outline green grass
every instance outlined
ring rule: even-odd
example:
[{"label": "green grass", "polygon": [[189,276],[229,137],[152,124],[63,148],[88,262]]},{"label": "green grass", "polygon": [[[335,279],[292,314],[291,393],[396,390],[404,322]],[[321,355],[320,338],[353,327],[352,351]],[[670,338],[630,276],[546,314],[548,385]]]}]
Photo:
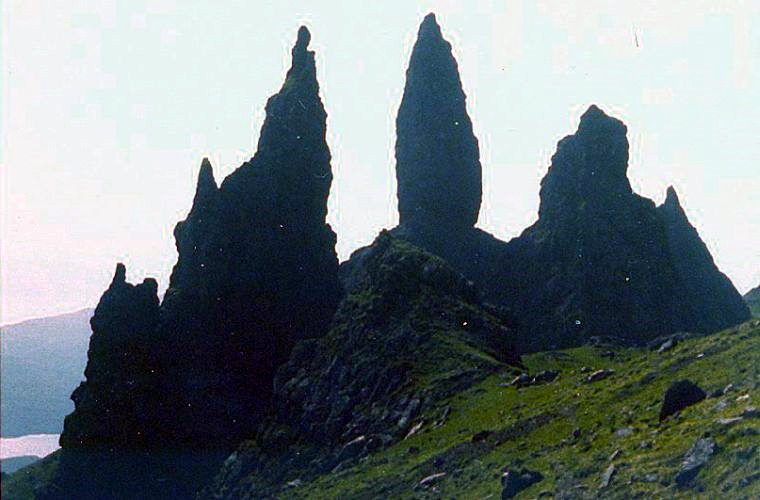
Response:
[{"label": "green grass", "polygon": [[19,470],[9,475],[3,477],[2,484],[2,498],[12,498],[15,500],[34,500],[36,490],[50,482],[54,476],[58,468],[60,450]]},{"label": "green grass", "polygon": [[[746,406],[757,405],[760,358],[760,321],[754,320],[739,327],[707,337],[685,341],[665,353],[638,349],[615,349],[614,359],[602,355],[610,349],[586,347],[527,356],[524,361],[532,373],[547,368],[561,371],[560,377],[551,383],[518,389],[504,386],[514,374],[509,368],[446,400],[427,413],[422,429],[415,435],[369,457],[350,468],[328,474],[282,493],[282,498],[358,498],[381,497],[404,498],[499,498],[501,468],[523,466],[541,472],[545,479],[520,494],[526,498],[563,492],[582,497],[705,497],[757,498],[760,494],[760,478],[743,487],[740,482],[760,472],[760,420],[747,418],[731,427],[715,422],[718,418],[738,416]],[[711,397],[660,424],[658,416],[663,394],[671,382],[685,378],[693,381],[709,393],[733,383],[735,389],[723,397]],[[694,489],[678,490],[673,481],[684,455],[697,439],[708,435],[714,438],[719,450],[697,476]],[[595,383],[584,383],[586,375],[593,369],[610,368],[616,371],[612,377]],[[614,451],[620,450],[614,461],[616,472],[607,488],[599,489],[601,478]],[[418,487],[421,478],[443,471],[446,475],[427,488]],[[442,427],[433,425],[446,405],[451,407],[451,415]],[[484,441],[472,442],[472,436],[481,431],[492,431]],[[581,430],[578,438],[572,436],[575,429]]]}]

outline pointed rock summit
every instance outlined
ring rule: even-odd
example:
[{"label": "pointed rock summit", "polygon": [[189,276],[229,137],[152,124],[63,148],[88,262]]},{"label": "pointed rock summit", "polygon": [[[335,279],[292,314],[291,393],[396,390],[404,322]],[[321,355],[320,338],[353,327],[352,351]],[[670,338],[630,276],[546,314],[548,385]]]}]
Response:
[{"label": "pointed rock summit", "polygon": [[562,212],[582,201],[590,205],[589,209],[605,211],[610,205],[615,205],[630,197],[632,190],[626,174],[628,163],[628,144],[626,136],[627,128],[620,120],[610,117],[593,104],[582,116],[576,133],[563,139],[559,143],[549,171],[541,183],[541,202],[539,212],[540,217],[562,217]]},{"label": "pointed rock summit", "polygon": [[[450,45],[443,37],[435,16],[431,13],[425,17],[419,29],[407,72],[404,94],[397,118],[396,166],[399,226],[390,231],[393,235],[444,259],[456,270],[485,289],[503,258],[504,243],[474,226],[478,218],[482,193],[481,183],[482,177],[478,146],[466,108],[466,100]],[[347,282],[351,282],[352,268],[362,263],[370,247],[357,251],[341,268],[341,274]]]},{"label": "pointed rock summit", "polygon": [[592,105],[583,115],[576,133],[560,140],[548,171],[541,184],[539,220],[509,244],[500,289],[493,290],[495,299],[514,311],[523,327],[524,348],[532,349],[579,344],[591,336],[613,336],[635,344],[676,331],[710,332],[742,321],[749,317],[736,290],[716,268],[706,248],[684,214],[674,190],[669,188],[666,204],[658,208],[649,200],[633,193],[626,175],[628,164],[628,144],[625,124]]},{"label": "pointed rock summit", "polygon": [[674,307],[680,314],[680,328],[685,331],[711,332],[727,328],[750,317],[750,312],[747,306],[728,278],[717,268],[709,251],[696,230],[690,223],[675,191],[672,186],[667,189],[665,202],[656,210],[664,224],[668,250],[671,257],[677,281]]},{"label": "pointed rock summit", "polygon": [[[151,387],[140,401],[142,415],[133,414],[130,406],[119,406],[124,429],[139,435],[136,446],[208,446],[222,448],[256,432],[257,425],[270,410],[275,370],[286,361],[296,340],[324,335],[341,296],[334,233],[325,221],[328,195],[332,179],[329,150],[325,140],[326,114],[319,95],[313,52],[308,50],[310,33],[301,27],[292,54],[292,63],[281,90],[269,99],[256,154],[217,186],[209,159],[202,161],[192,207],[186,219],[177,225],[174,232],[179,256],[159,312],[157,300],[148,303],[125,283],[124,268],[120,266],[93,319],[93,339],[86,385],[75,392],[76,409],[62,438],[65,448],[73,443],[110,443],[108,433],[118,431],[102,413],[110,411],[110,406],[99,407],[99,391],[142,378],[131,374],[133,358],[149,370]],[[152,339],[145,344],[161,347],[133,355],[131,344],[121,350],[121,338]],[[143,284],[134,290],[149,290],[155,299],[155,286]],[[110,368],[93,369],[106,363]]]},{"label": "pointed rock summit", "polygon": [[119,262],[110,286],[101,298],[90,321],[93,333],[90,340],[85,379],[71,396],[77,411],[66,417],[60,441],[62,446],[72,448],[96,445],[139,446],[144,444],[150,431],[144,427],[147,417],[142,411],[146,402],[157,387],[157,377],[150,371],[156,367],[153,348],[155,344],[153,334],[158,322],[159,306],[156,281],[150,278],[137,285],[126,283],[126,267]]},{"label": "pointed rock summit", "polygon": [[477,220],[481,202],[481,168],[477,141],[473,134],[472,125],[466,109],[465,99],[456,62],[451,53],[451,46],[444,38],[433,14],[429,14],[422,22],[407,71],[407,80],[397,119],[396,170],[398,185],[398,204],[400,224],[413,223],[420,219],[444,226],[472,227]]}]

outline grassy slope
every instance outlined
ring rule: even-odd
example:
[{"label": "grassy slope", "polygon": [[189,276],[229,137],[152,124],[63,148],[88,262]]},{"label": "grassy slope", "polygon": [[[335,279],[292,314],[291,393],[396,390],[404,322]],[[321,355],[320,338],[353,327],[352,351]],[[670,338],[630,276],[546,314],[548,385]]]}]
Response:
[{"label": "grassy slope", "polygon": [[[509,367],[443,402],[424,416],[424,425],[417,434],[354,465],[320,477],[280,495],[284,498],[499,498],[501,468],[523,466],[543,473],[544,480],[521,493],[521,498],[536,498],[541,492],[565,498],[601,496],[607,498],[651,497],[760,498],[760,419],[747,419],[730,426],[715,422],[718,418],[738,416],[747,406],[760,406],[760,320],[753,320],[738,327],[711,336],[684,341],[665,353],[636,349],[615,349],[615,358],[603,356],[610,349],[587,347],[529,355],[524,360],[532,373],[549,368],[562,372],[555,382],[518,389],[503,386],[515,375]],[[670,381],[690,378],[709,393],[733,383],[734,389],[722,397],[711,397],[661,424],[657,420],[663,394]],[[698,438],[712,435],[719,449],[697,478],[695,489],[676,490],[673,479],[686,452]],[[8,477],[3,482],[3,498],[32,498],[33,485],[44,482],[57,466],[55,454]],[[614,376],[595,383],[582,382],[589,372],[581,368],[614,368]],[[599,489],[602,474],[612,462],[617,469],[607,489]],[[421,479],[437,472],[447,472],[445,476],[426,488],[417,486]],[[451,414],[443,425],[436,426],[445,405],[451,405]],[[486,439],[473,444],[472,435],[485,430],[493,431]],[[631,428],[630,435],[617,435],[616,431]],[[744,487],[740,482],[748,477],[755,479]],[[621,451],[611,463],[610,456],[617,450]],[[573,437],[573,430],[580,429],[580,436]],[[435,377],[425,383],[441,383]]]},{"label": "grassy slope", "polygon": [[[432,425],[438,415],[432,411],[419,433],[348,468],[287,491],[285,497],[300,498],[424,497],[465,498],[500,498],[500,469],[521,465],[544,474],[544,480],[521,493],[527,498],[550,492],[572,497],[602,496],[607,497],[692,497],[699,492],[706,497],[757,498],[760,494],[760,419],[746,419],[730,427],[716,422],[718,418],[736,416],[760,399],[760,321],[754,320],[739,327],[706,337],[684,341],[665,353],[635,349],[615,349],[616,356],[611,359],[602,355],[609,349],[588,347],[531,355],[524,359],[532,372],[547,369],[559,369],[562,375],[552,383],[519,389],[503,386],[513,372],[494,375],[468,390],[449,399],[452,414],[443,426]],[[689,378],[710,393],[732,382],[734,390],[718,398],[711,397],[661,424],[657,421],[662,397],[670,381]],[[697,478],[695,489],[678,491],[673,481],[684,455],[696,440],[708,434],[714,438],[719,449]],[[581,382],[588,375],[581,368],[612,368],[617,372],[608,379],[594,383]],[[599,489],[602,474],[612,462],[617,469],[607,489]],[[421,478],[443,471],[447,475],[426,488],[417,486]],[[494,431],[487,439],[473,444],[472,435],[485,430]],[[741,479],[755,477],[748,486],[740,486]],[[633,431],[628,436],[615,431],[629,428]],[[609,460],[614,451],[621,450],[613,462]],[[580,429],[580,437],[573,438],[573,430]]]}]

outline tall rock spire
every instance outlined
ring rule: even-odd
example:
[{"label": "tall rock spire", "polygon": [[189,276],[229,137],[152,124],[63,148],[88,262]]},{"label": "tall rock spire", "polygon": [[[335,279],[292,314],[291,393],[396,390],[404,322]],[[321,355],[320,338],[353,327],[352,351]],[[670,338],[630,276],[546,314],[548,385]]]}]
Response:
[{"label": "tall rock spire", "polygon": [[548,172],[542,181],[539,220],[508,245],[509,258],[504,261],[500,292],[503,302],[518,315],[526,330],[524,341],[531,349],[576,344],[593,335],[613,335],[634,343],[682,330],[708,332],[743,321],[748,315],[732,285],[716,268],[704,244],[688,222],[674,190],[669,188],[666,202],[660,207],[633,192],[626,174],[628,163],[627,128],[621,121],[607,115],[595,105],[583,114],[577,132],[560,140]]},{"label": "tall rock spire", "polygon": [[[184,342],[183,359],[176,361],[179,386],[171,390],[185,398],[176,402],[178,438],[223,442],[250,435],[270,404],[275,370],[286,360],[296,340],[325,333],[341,294],[335,248],[336,236],[325,220],[332,177],[329,151],[326,141],[326,114],[319,95],[314,52],[307,50],[311,37],[306,27],[301,27],[292,51],[292,63],[280,91],[268,99],[256,155],[226,178],[217,190],[208,161],[203,161],[192,211],[175,229],[179,256],[162,308],[162,333]],[[210,391],[217,395],[212,401],[203,395]]]},{"label": "tall rock spire", "polygon": [[135,286],[125,281],[126,267],[119,262],[110,286],[101,298],[90,321],[93,333],[90,340],[87,365],[85,371],[86,380],[74,391],[71,397],[75,404],[75,411],[66,417],[60,441],[63,447],[78,448],[91,445],[125,446],[132,447],[143,445],[149,432],[145,425],[146,415],[141,413],[150,394],[157,386],[155,358],[151,357],[154,331],[158,322],[159,306],[156,281],[150,278]]},{"label": "tall rock spire", "polygon": [[442,226],[473,226],[477,220],[482,196],[481,179],[482,175],[477,141],[473,134],[472,125],[466,109],[465,99],[456,62],[451,52],[451,46],[443,37],[433,13],[425,17],[420,27],[407,72],[407,80],[397,119],[396,170],[398,185],[398,206],[401,225],[421,218]]},{"label": "tall rock spire", "polygon": [[707,247],[701,239],[697,231],[690,223],[681,205],[674,187],[670,186],[667,190],[665,202],[656,209],[664,223],[668,248],[677,277],[677,292],[673,296],[681,316],[681,328],[688,331],[712,332],[731,326],[750,317],[750,311],[743,299],[727,277],[719,271]]}]

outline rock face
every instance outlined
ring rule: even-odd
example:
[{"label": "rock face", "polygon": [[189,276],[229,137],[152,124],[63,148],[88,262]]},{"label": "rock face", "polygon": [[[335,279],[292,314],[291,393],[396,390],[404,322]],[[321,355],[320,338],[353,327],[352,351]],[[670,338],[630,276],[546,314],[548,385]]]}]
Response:
[{"label": "rock face", "polygon": [[[393,235],[444,259],[469,279],[482,285],[490,281],[502,265],[505,243],[474,227],[479,214],[482,191],[482,174],[477,140],[474,136],[456,63],[451,52],[451,46],[444,38],[433,14],[429,14],[422,22],[409,64],[404,94],[397,118],[396,168],[400,225],[391,231]],[[342,266],[341,275],[348,279],[355,259],[361,260],[364,249],[360,249]]]},{"label": "rock face", "polygon": [[[539,221],[507,244],[474,227],[481,201],[481,173],[476,141],[466,109],[455,60],[433,16],[429,14],[422,23],[408,69],[404,97],[398,114],[396,155],[400,222],[392,234],[440,257],[478,285],[487,300],[511,310],[520,325],[521,347],[527,350],[576,345],[594,336],[613,337],[628,343],[639,343],[679,331],[712,332],[749,319],[749,312],[731,283],[716,267],[695,229],[690,225],[671,187],[666,202],[660,207],[633,192],[626,174],[628,166],[627,127],[592,105],[582,117],[577,132],[560,141],[549,171],[541,183]],[[359,249],[341,268],[342,279],[350,279],[355,261],[361,261],[364,249]]]},{"label": "rock face", "polygon": [[[231,174],[217,190],[208,161],[202,166],[193,207],[187,219],[178,225],[175,232],[179,257],[162,308],[162,330],[174,341],[183,343],[188,354],[176,367],[180,384],[168,392],[184,395],[177,405],[181,429],[194,438],[207,434],[212,439],[249,434],[271,404],[272,382],[276,368],[286,360],[295,341],[324,334],[342,293],[337,278],[336,236],[325,222],[327,200],[332,179],[329,150],[325,141],[326,115],[319,96],[313,52],[307,50],[310,34],[302,27],[292,54],[292,66],[279,93],[269,99],[255,157]],[[193,377],[183,377],[182,373],[193,373]]]},{"label": "rock face", "polygon": [[[327,335],[298,343],[288,362],[278,372],[275,385],[279,419],[262,430],[254,447],[244,444],[218,475],[216,487],[204,493],[207,497],[252,498],[276,496],[276,490],[296,473],[301,480],[332,470],[339,464],[352,461],[395,442],[431,423],[424,415],[447,413],[441,401],[455,392],[463,390],[509,364],[519,364],[520,359],[512,344],[512,332],[496,311],[481,303],[474,285],[441,260],[383,231],[353,270],[354,276]],[[225,489],[232,484],[238,489]]]},{"label": "rock face", "polygon": [[401,225],[421,219],[443,226],[472,227],[477,220],[481,202],[481,168],[477,141],[473,134],[471,122],[466,110],[465,97],[460,81],[456,62],[451,53],[451,46],[443,37],[434,15],[430,13],[421,24],[406,75],[406,85],[397,118],[397,139],[396,146],[399,216]]},{"label": "rock face", "polygon": [[706,333],[724,329],[749,318],[748,308],[728,278],[718,270],[706,246],[700,238],[696,230],[689,222],[681,206],[674,188],[670,187],[667,191],[666,200],[657,210],[665,226],[668,251],[676,274],[677,282],[674,307],[680,314],[678,329]]},{"label": "rock face", "polygon": [[159,316],[159,305],[156,280],[147,279],[137,286],[125,282],[125,266],[118,263],[112,283],[102,297],[90,321],[93,332],[88,353],[89,360],[85,372],[86,380],[71,394],[77,410],[65,419],[63,432],[60,442],[63,447],[78,447],[96,444],[138,446],[149,438],[150,427],[148,423],[154,416],[148,405],[158,386],[155,369],[156,357],[154,335]]},{"label": "rock face", "polygon": [[528,348],[536,349],[556,345],[574,345],[593,335],[613,336],[635,344],[680,330],[710,332],[748,319],[748,313],[732,285],[717,269],[695,230],[689,225],[672,188],[665,204],[658,208],[651,201],[633,193],[626,175],[628,152],[625,124],[608,116],[594,105],[582,116],[577,133],[560,140],[548,172],[542,182],[539,220],[509,244],[500,283],[504,287],[490,291],[496,298],[514,311],[523,326]]},{"label": "rock face", "polygon": [[[263,415],[270,411],[274,372],[286,360],[296,341],[325,334],[341,296],[334,233],[325,222],[326,204],[332,179],[329,150],[325,141],[326,115],[320,99],[313,52],[309,51],[310,32],[301,27],[292,55],[292,66],[279,93],[269,99],[256,155],[217,186],[209,160],[203,160],[191,213],[174,228],[179,259],[172,273],[170,285],[159,311],[153,280],[132,290],[124,283],[122,267],[95,314],[86,386],[73,394],[77,407],[61,440],[65,447],[74,442],[103,442],[101,427],[111,425],[100,415],[111,411],[88,387],[113,386],[144,378],[146,363],[124,355],[116,341],[128,337],[160,344],[159,356],[150,360],[156,373],[140,416],[117,430],[122,433],[152,433],[148,446],[167,446],[173,443],[222,446],[253,434]],[[153,302],[141,297],[150,291]],[[123,397],[131,397],[127,387]]]},{"label": "rock face", "polygon": [[[361,435],[381,433],[403,437],[426,400],[438,399],[437,391],[451,391],[453,380],[425,387],[419,384],[430,373],[440,373],[460,379],[459,383],[471,383],[496,366],[485,362],[478,364],[464,357],[458,346],[463,343],[485,352],[496,361],[519,364],[519,357],[512,343],[512,333],[497,311],[483,309],[475,286],[440,259],[395,238],[388,233],[382,233],[354,271],[353,284],[337,312],[330,332],[326,337],[299,344],[290,360],[277,375],[277,400],[286,404],[280,413],[296,425],[299,435],[309,435],[312,439],[344,442]],[[418,392],[408,390],[417,386]]]},{"label": "rock face", "polygon": [[746,293],[743,298],[745,302],[748,306],[754,316],[760,316],[760,286],[758,286]]}]

